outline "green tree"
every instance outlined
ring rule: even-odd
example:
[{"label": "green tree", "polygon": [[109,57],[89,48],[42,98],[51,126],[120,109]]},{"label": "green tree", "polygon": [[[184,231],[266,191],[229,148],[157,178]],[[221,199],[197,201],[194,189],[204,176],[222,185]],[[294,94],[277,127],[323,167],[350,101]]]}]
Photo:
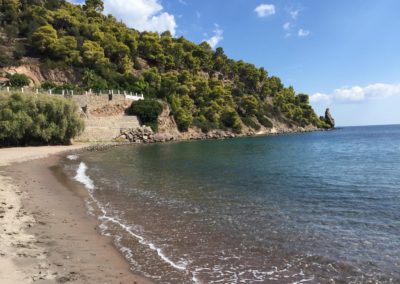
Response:
[{"label": "green tree", "polygon": [[104,4],[102,0],[86,0],[84,5],[83,8],[85,11],[89,12],[93,11],[99,13],[103,12],[104,8]]},{"label": "green tree", "polygon": [[149,126],[155,131],[157,130],[158,126],[158,118],[161,113],[162,113],[163,109],[163,107],[161,103],[155,100],[149,100],[145,99],[147,100],[136,101],[138,102],[133,102],[129,109],[128,108],[127,113],[130,115],[136,115],[140,119],[141,123],[145,124]]},{"label": "green tree", "polygon": [[47,25],[39,28],[33,33],[32,38],[32,43],[37,50],[43,53],[49,53],[54,50],[55,47],[58,39],[57,32],[51,25]]},{"label": "green tree", "polygon": [[249,116],[255,115],[256,114],[259,107],[259,105],[258,101],[254,96],[250,95],[247,95],[243,97],[241,104],[241,106],[244,110],[244,115]]},{"label": "green tree", "polygon": [[224,109],[221,116],[221,120],[222,124],[226,127],[231,128],[235,131],[239,133],[242,128],[242,125],[240,117],[234,109],[230,108],[225,108],[227,109]]},{"label": "green tree", "polygon": [[90,66],[94,67],[98,67],[103,66],[108,64],[109,62],[108,58],[105,57],[104,49],[96,42],[88,40],[85,40],[82,47],[83,54],[82,52],[83,58]]}]

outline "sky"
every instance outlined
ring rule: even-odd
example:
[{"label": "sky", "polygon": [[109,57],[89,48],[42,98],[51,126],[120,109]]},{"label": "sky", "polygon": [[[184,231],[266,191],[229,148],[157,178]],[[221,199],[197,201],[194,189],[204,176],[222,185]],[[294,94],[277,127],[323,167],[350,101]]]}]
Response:
[{"label": "sky", "polygon": [[[236,60],[242,59],[259,67],[265,67],[269,74],[280,77],[285,85],[294,87],[297,92],[309,94],[311,102],[319,116],[329,107],[339,126],[394,124],[400,124],[400,0],[338,0],[332,1],[310,0],[279,0],[274,1],[248,0],[105,0],[105,14],[110,13],[131,27],[141,31],[148,30],[160,32],[168,30],[176,37],[182,36],[197,43],[207,41],[214,47],[223,47],[227,55]],[[79,0],[71,1],[79,4]]]}]

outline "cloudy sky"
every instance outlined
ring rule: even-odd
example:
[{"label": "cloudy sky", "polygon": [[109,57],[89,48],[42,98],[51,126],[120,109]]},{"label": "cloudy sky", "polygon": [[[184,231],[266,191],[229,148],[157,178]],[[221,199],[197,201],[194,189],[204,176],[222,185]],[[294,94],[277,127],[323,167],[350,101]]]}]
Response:
[{"label": "cloudy sky", "polygon": [[358,125],[387,124],[400,124],[400,0],[338,0],[332,1],[310,0],[279,0],[274,1],[242,0],[105,0],[105,13],[110,13],[130,26],[139,30],[165,31],[170,30],[174,36],[183,36],[198,43],[205,40],[215,47],[222,46],[227,54],[234,59],[241,59],[267,68],[269,74],[281,77],[285,84],[294,86],[297,91],[309,94],[313,105],[318,113],[322,114],[329,106],[339,126]]}]

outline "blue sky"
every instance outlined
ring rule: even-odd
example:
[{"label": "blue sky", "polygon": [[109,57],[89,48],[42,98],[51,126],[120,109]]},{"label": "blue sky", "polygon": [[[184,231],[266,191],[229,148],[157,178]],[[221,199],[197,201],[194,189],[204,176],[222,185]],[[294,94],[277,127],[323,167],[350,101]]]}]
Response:
[{"label": "blue sky", "polygon": [[270,75],[279,76],[285,84],[294,86],[297,92],[304,92],[311,96],[313,105],[318,113],[322,114],[329,106],[339,126],[356,125],[389,124],[400,124],[400,0],[338,0],[332,1],[310,0],[293,0],[269,1],[245,0],[105,0],[106,13],[111,13],[135,29],[160,31],[168,29],[176,36],[183,36],[198,43],[206,39],[214,45],[223,47],[227,55],[235,59],[241,59],[266,68]]}]

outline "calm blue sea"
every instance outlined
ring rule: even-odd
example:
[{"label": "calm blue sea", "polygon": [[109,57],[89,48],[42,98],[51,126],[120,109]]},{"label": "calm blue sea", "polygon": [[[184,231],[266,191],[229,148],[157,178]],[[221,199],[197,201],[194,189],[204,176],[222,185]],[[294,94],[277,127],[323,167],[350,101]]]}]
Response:
[{"label": "calm blue sea", "polygon": [[87,200],[89,212],[100,219],[102,232],[111,237],[130,263],[132,270],[162,283],[400,283],[400,126],[374,126],[370,127],[350,127],[332,131],[282,136],[148,145],[123,146],[102,152],[86,153],[65,160],[63,165],[67,174],[86,185],[90,196]]}]

